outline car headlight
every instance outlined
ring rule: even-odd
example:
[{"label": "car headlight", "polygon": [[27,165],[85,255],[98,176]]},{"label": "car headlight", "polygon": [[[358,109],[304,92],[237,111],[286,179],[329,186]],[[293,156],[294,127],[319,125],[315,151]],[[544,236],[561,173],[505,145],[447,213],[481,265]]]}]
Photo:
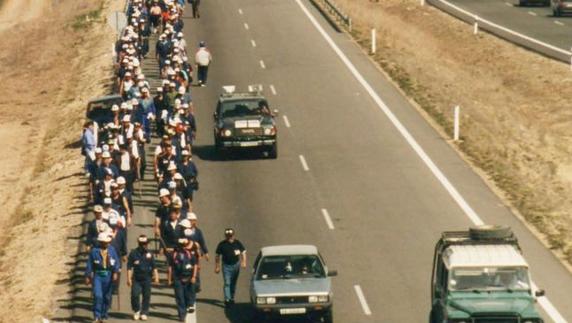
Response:
[{"label": "car headlight", "polygon": [[267,127],[266,129],[265,127],[263,131],[264,135],[275,135],[276,133],[276,128],[274,127]]},{"label": "car headlight", "polygon": [[311,303],[324,303],[328,302],[329,298],[327,295],[316,295],[318,296],[313,295],[308,297],[308,302]]},{"label": "car headlight", "polygon": [[276,298],[274,297],[267,297],[266,300],[267,304],[272,305],[272,304],[276,304]]},{"label": "car headlight", "polygon": [[232,135],[232,131],[229,129],[223,129],[221,132],[222,136],[225,137],[230,137]]},{"label": "car headlight", "polygon": [[257,297],[256,299],[256,303],[260,305],[268,303],[266,301],[266,298],[264,297]]}]

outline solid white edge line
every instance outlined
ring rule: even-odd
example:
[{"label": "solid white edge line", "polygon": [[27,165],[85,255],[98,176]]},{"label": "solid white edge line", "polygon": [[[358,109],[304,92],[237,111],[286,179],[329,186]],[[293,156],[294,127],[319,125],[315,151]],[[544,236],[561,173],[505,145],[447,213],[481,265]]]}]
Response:
[{"label": "solid white edge line", "polygon": [[251,43],[252,47],[256,47],[257,46],[255,40],[251,40]]},{"label": "solid white edge line", "polygon": [[244,28],[247,30],[249,30],[249,25],[246,23],[244,23]]},{"label": "solid white edge line", "polygon": [[372,313],[366,300],[362,290],[360,286],[358,285],[354,285],[354,289],[357,295],[359,301],[362,307],[364,314],[370,316]]},{"label": "solid white edge line", "polygon": [[[474,225],[481,225],[485,223],[471,207],[448,179],[436,165],[394,114],[379,96],[347,57],[341,50],[308,10],[301,0],[296,0],[298,5],[318,31],[356,79],[368,93],[373,100],[407,142],[429,169],[454,200],[464,212]],[[555,323],[568,323],[549,300],[547,297],[542,297],[537,300]]]},{"label": "solid white edge line", "polygon": [[529,14],[533,16],[537,16],[538,15],[534,12],[530,11],[528,11],[528,15]]},{"label": "solid white edge line", "polygon": [[240,8],[239,7],[238,12],[241,16],[243,13],[242,9]]},{"label": "solid white edge line", "polygon": [[290,128],[291,126],[290,122],[289,121],[289,120],[286,115],[283,115],[283,119],[285,124],[287,128]]},{"label": "solid white edge line", "polygon": [[299,158],[302,165],[302,167],[304,170],[305,171],[309,171],[309,168],[305,158],[303,155],[299,155]]},{"label": "solid white edge line", "polygon": [[260,60],[260,65],[263,70],[264,68],[265,70],[266,66],[263,60]]},{"label": "solid white edge line", "polygon": [[270,85],[270,88],[273,95],[277,95],[276,89],[275,89],[274,85]]},{"label": "solid white edge line", "polygon": [[513,6],[513,4],[508,2],[505,2],[505,5],[509,6]]},{"label": "solid white edge line", "polygon": [[562,26],[566,25],[565,24],[561,22],[556,20],[556,21],[553,22],[556,24]]},{"label": "solid white edge line", "polygon": [[331,218],[328,211],[324,208],[322,208],[321,211],[328,227],[330,230],[334,230],[335,228]]}]

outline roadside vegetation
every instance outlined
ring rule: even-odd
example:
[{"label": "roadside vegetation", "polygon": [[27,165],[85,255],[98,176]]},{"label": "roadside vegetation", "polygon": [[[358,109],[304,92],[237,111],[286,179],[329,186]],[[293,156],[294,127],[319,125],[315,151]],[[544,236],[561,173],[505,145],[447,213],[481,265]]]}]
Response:
[{"label": "roadside vegetation", "polygon": [[447,136],[452,134],[453,106],[460,105],[462,109],[461,141],[457,146],[473,165],[485,172],[484,176],[517,213],[533,226],[533,231],[540,232],[547,245],[566,261],[572,263],[572,194],[572,103],[566,90],[572,85],[572,74],[567,66],[523,49],[484,33],[473,35],[471,27],[430,6],[420,7],[418,0],[387,0],[376,2],[365,0],[336,0],[344,12],[352,17],[354,24],[352,35],[367,51],[370,47],[370,30],[375,27],[378,32],[377,54],[372,57],[393,79],[433,120],[439,130]]},{"label": "roadside vegetation", "polygon": [[82,172],[83,160],[77,142],[81,133],[85,104],[90,97],[109,92],[112,59],[111,46],[115,39],[112,30],[105,25],[106,12],[121,9],[121,1],[109,0],[5,0],[0,17],[11,17],[9,24],[0,24],[3,43],[0,47],[0,77],[6,81],[0,91],[0,139],[3,144],[0,150],[0,194],[3,210],[0,220],[0,303],[9,305],[0,309],[0,322],[40,322],[40,316],[52,317],[56,308],[65,307],[70,296],[70,271],[74,269],[74,260],[87,200],[85,180]]}]

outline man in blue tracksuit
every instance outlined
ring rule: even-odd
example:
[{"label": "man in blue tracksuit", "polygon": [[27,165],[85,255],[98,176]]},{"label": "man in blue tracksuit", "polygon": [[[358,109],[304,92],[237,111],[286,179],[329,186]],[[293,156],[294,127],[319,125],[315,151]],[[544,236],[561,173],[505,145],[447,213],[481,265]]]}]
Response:
[{"label": "man in blue tracksuit", "polygon": [[113,286],[113,282],[118,280],[121,263],[118,255],[114,248],[108,244],[112,241],[110,234],[105,232],[98,235],[98,246],[94,248],[90,251],[86,267],[85,276],[87,285],[92,285],[93,299],[93,309],[94,317],[96,322],[103,322],[103,320],[108,318],[108,311],[111,305]]},{"label": "man in blue tracksuit", "polygon": [[159,281],[158,271],[155,265],[155,259],[153,254],[148,248],[148,239],[146,235],[140,235],[138,238],[138,247],[132,250],[129,255],[127,264],[128,274],[127,284],[131,289],[131,303],[134,314],[133,316],[134,320],[141,320],[146,321],[149,314],[151,291],[151,285],[153,280],[158,285]]},{"label": "man in blue tracksuit", "polygon": [[198,250],[193,242],[185,238],[180,238],[178,241],[178,246],[171,258],[168,273],[168,283],[174,287],[176,301],[179,320],[184,321],[187,313],[194,313],[195,309],[196,295],[195,287],[198,270]]}]

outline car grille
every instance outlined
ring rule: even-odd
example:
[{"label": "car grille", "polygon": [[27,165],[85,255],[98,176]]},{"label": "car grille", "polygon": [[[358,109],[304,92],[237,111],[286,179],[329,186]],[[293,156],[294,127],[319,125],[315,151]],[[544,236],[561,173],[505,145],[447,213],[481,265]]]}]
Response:
[{"label": "car grille", "polygon": [[277,304],[297,304],[308,303],[308,296],[293,296],[289,297],[277,297]]},{"label": "car grille", "polygon": [[474,323],[520,323],[519,318],[515,317],[479,317],[474,319]]},{"label": "car grille", "polygon": [[263,128],[243,128],[241,129],[237,129],[236,134],[239,137],[245,137],[260,136],[264,134],[263,132]]}]

